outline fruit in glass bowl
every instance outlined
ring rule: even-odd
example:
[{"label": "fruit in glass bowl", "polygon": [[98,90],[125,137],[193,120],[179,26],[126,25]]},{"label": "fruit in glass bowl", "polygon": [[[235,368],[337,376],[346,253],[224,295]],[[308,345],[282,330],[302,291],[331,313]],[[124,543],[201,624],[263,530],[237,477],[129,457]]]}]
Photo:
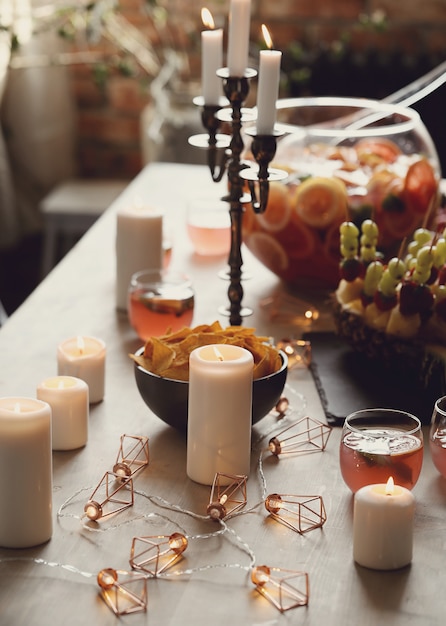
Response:
[{"label": "fruit in glass bowl", "polygon": [[348,98],[297,98],[278,101],[278,126],[287,132],[279,141],[272,166],[286,170],[289,176],[283,182],[271,181],[267,208],[263,214],[256,214],[250,204],[246,206],[243,223],[243,240],[250,251],[267,267],[291,286],[307,285],[333,288],[337,284],[340,258],[339,249],[339,226],[347,219],[359,225],[366,219],[373,219],[379,227],[380,236],[378,247],[384,258],[389,258],[396,253],[403,238],[413,233],[417,227],[433,224],[438,206],[440,171],[439,159],[430,135],[416,111],[403,106],[386,104],[372,100]]}]

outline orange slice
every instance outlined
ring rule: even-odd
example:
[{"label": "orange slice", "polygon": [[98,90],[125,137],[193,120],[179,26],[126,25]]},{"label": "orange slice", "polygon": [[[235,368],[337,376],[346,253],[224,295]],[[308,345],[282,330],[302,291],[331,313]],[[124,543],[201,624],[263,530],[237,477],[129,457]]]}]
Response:
[{"label": "orange slice", "polygon": [[285,250],[272,236],[262,232],[256,232],[246,236],[245,244],[255,257],[274,273],[281,272],[287,269],[288,265],[288,258]]},{"label": "orange slice", "polygon": [[295,199],[295,210],[304,223],[312,227],[320,229],[324,229],[331,225],[335,220],[342,220],[347,218],[347,195],[346,188],[343,182],[338,179],[325,177],[314,177],[305,180],[297,188]]},{"label": "orange slice", "polygon": [[289,221],[291,213],[291,207],[288,187],[282,183],[275,181],[271,181],[269,185],[269,193],[267,206],[265,212],[257,215],[257,220],[264,230],[271,232],[277,232],[286,227]]}]

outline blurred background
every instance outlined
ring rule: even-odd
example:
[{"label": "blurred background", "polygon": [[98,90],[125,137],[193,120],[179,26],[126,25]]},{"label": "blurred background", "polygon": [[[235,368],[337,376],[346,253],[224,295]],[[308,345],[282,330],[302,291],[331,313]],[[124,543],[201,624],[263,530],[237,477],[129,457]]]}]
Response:
[{"label": "blurred background", "polygon": [[[207,0],[203,4],[188,0],[111,0],[85,1],[0,0],[0,87],[1,111],[0,158],[0,301],[10,315],[41,280],[45,222],[42,207],[49,193],[67,180],[128,182],[148,163],[155,161],[201,162],[202,152],[188,148],[187,139],[190,134],[202,131],[199,114],[191,99],[200,93],[200,58],[201,7],[206,6],[212,13],[216,26],[226,29],[230,0]],[[274,47],[283,51],[280,95],[284,97],[344,95],[381,99],[446,61],[446,0],[423,0],[407,0],[403,3],[392,0],[252,0],[251,43],[251,66],[256,68],[259,48],[263,47],[261,24],[265,22],[273,38]],[[436,145],[444,173],[446,169],[446,125],[444,121],[446,89],[444,85],[414,107],[418,110]],[[63,256],[76,238],[57,242],[55,262]],[[254,80],[247,105],[255,105]]]}]

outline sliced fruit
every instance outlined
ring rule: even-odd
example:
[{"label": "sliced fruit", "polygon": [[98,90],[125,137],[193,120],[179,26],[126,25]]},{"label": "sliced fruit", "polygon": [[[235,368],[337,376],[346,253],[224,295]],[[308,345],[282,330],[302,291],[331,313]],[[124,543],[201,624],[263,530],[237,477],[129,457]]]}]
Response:
[{"label": "sliced fruit", "polygon": [[326,228],[332,224],[335,220],[345,219],[347,216],[347,194],[345,186],[339,179],[324,177],[312,177],[302,182],[297,189],[294,204],[295,210],[304,223],[315,228],[322,229]]},{"label": "sliced fruit", "polygon": [[437,193],[438,183],[432,165],[425,159],[421,159],[409,166],[405,179],[403,194],[408,207],[414,212],[421,214],[425,214],[428,210],[432,201]]},{"label": "sliced fruit", "polygon": [[288,258],[285,249],[271,236],[265,233],[260,232],[256,232],[247,236],[245,242],[247,246],[257,259],[261,261],[265,266],[275,273],[279,273],[287,269],[288,265]]},{"label": "sliced fruit", "polygon": [[296,259],[296,260],[305,258],[309,259],[313,254],[316,244],[315,232],[313,231],[307,226],[296,215],[293,220],[289,223],[288,227],[277,235],[277,239],[286,251],[290,259]]},{"label": "sliced fruit", "polygon": [[291,211],[291,207],[288,187],[284,184],[273,180],[269,185],[269,193],[267,206],[265,212],[257,215],[257,219],[259,223],[266,231],[273,232],[277,232],[286,227],[290,219]]},{"label": "sliced fruit", "polygon": [[391,140],[384,138],[364,138],[356,143],[355,148],[361,162],[368,162],[368,156],[371,155],[376,156],[388,163],[393,163],[398,157],[402,153],[400,148]]}]

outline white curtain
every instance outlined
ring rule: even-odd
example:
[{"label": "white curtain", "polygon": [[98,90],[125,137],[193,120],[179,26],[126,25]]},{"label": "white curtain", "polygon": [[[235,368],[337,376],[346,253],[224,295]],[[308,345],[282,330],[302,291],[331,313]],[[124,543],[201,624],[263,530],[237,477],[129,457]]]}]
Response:
[{"label": "white curtain", "polygon": [[[16,69],[10,67],[6,72],[2,106],[2,120],[3,136],[7,144],[8,162],[0,145],[1,173],[10,171],[10,178],[4,189],[13,188],[11,193],[0,192],[0,246],[8,246],[20,237],[41,228],[41,217],[38,206],[40,200],[59,182],[75,175],[75,111],[71,95],[67,68],[59,66],[43,66],[31,62],[29,67]],[[8,8],[11,11],[11,19],[24,36],[19,50],[21,55],[37,61],[40,55],[50,55],[61,49],[62,42],[56,33],[51,32],[35,37],[27,37],[26,29],[30,26],[31,1],[35,5],[43,4],[42,0],[0,0],[0,13],[2,20]]]}]

